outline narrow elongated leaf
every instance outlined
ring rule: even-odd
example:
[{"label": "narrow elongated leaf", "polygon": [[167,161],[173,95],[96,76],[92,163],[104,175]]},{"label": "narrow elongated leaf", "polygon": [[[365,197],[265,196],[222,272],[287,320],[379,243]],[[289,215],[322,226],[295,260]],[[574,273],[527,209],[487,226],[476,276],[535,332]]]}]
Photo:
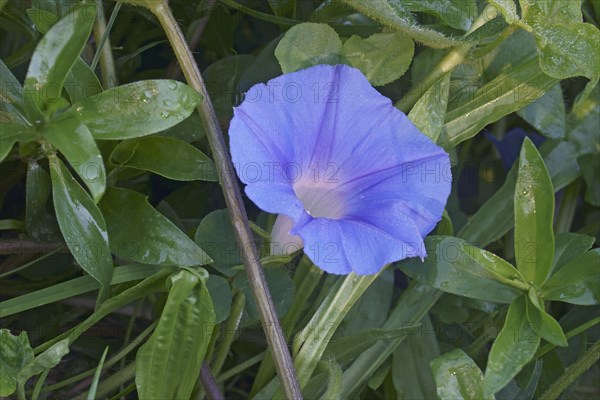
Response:
[{"label": "narrow elongated leaf", "polygon": [[341,60],[340,55],[342,48],[342,43],[338,35],[333,28],[326,24],[306,22],[295,26],[288,30],[275,49],[275,54],[284,73],[292,72],[318,64],[338,64]]},{"label": "narrow elongated leaf", "polygon": [[351,65],[361,70],[373,86],[381,86],[392,82],[400,78],[408,69],[411,63],[414,52],[414,43],[410,38],[399,33],[379,33],[364,39],[357,35],[354,35],[344,42],[341,52],[344,58],[349,61]]},{"label": "narrow elongated leaf", "polygon": [[96,392],[100,378],[101,373],[103,366],[109,347],[107,346],[105,349],[97,366],[94,375],[89,391],[87,395],[87,400],[94,400],[96,397]]},{"label": "narrow elongated leaf", "polygon": [[460,349],[455,349],[435,359],[431,362],[431,366],[437,389],[437,395],[442,399],[488,400],[494,400],[494,395],[484,395],[484,380],[482,372],[472,359]]},{"label": "narrow elongated leaf", "polygon": [[396,339],[412,333],[418,329],[421,324],[406,324],[406,326],[392,329],[374,328],[369,329],[356,334],[331,341],[327,347],[326,353],[332,356],[340,365],[344,365],[349,362],[353,361],[359,355],[380,340]]},{"label": "narrow elongated leaf", "polygon": [[148,341],[139,350],[136,357],[136,385],[140,399],[188,399],[198,378],[200,369],[212,334],[215,317],[212,302],[207,290],[196,275],[186,270],[182,270],[171,277],[171,286],[167,300],[157,327]]},{"label": "narrow elongated leaf", "polygon": [[0,329],[0,396],[7,397],[14,393],[17,388],[17,380],[19,372],[34,358],[34,354],[29,342],[27,332],[23,330],[18,336],[12,335],[8,329]]},{"label": "narrow elongated leaf", "polygon": [[59,240],[60,236],[60,231],[54,215],[48,212],[47,205],[48,200],[51,194],[51,180],[49,174],[39,165],[35,159],[31,159],[28,164],[26,183],[26,199],[25,203],[26,209],[26,216],[25,220],[27,232],[34,238],[43,241]]},{"label": "narrow elongated leaf", "polygon": [[111,253],[109,247],[105,220],[101,212],[86,192],[71,175],[58,157],[53,156],[49,158],[52,181],[53,200],[59,225],[66,243],[79,265],[89,274],[98,281],[101,287],[102,297],[108,294],[113,268]]},{"label": "narrow elongated leaf", "polygon": [[101,93],[103,89],[97,77],[88,65],[80,58],[78,58],[71,69],[64,83],[64,87],[69,96],[71,102],[73,103],[85,101],[88,98]]},{"label": "narrow elongated leaf", "polygon": [[423,95],[412,108],[408,116],[411,121],[426,135],[435,143],[438,139],[443,128],[447,108],[451,74],[447,74],[439,80],[429,89]]},{"label": "narrow elongated leaf", "polygon": [[104,164],[99,150],[88,128],[80,121],[76,118],[71,117],[52,121],[44,127],[41,133],[48,140],[61,152],[76,171],[82,180],[89,189],[95,202],[98,202],[104,193],[106,186],[106,174]]},{"label": "narrow elongated leaf", "polygon": [[[470,218],[457,235],[469,242],[477,243],[481,246],[485,246],[506,234],[514,225],[514,207],[513,200],[515,193],[516,175],[518,166],[515,162],[502,187]],[[574,144],[567,142],[562,142],[557,145],[543,158],[552,179],[554,190],[559,190],[575,179],[579,173],[579,168],[576,161],[576,150]],[[483,225],[487,229],[480,229]]]},{"label": "narrow elongated leaf", "polygon": [[218,181],[215,165],[210,158],[195,147],[181,140],[168,137],[153,136],[123,141],[114,149],[111,155],[111,163],[141,170],[147,170],[171,179],[184,181],[201,180]]},{"label": "narrow elongated leaf", "polygon": [[402,271],[416,280],[450,293],[483,300],[502,303],[510,303],[522,293],[520,288],[525,286],[518,271],[505,261],[491,253],[468,244],[462,240],[454,237],[430,236],[425,241],[428,252],[428,256],[423,264],[420,260],[410,259],[400,264]]},{"label": "narrow elongated leaf", "polygon": [[537,59],[533,58],[510,69],[479,89],[472,98],[465,103],[453,109],[448,111],[444,128],[445,141],[454,146],[474,136],[486,126],[538,99],[548,90],[557,84],[558,80],[547,75],[540,69]]},{"label": "narrow elongated leaf", "polygon": [[85,123],[96,139],[108,139],[112,140],[123,139],[145,136],[165,130],[179,123],[190,115],[203,98],[189,86],[175,80],[148,80],[140,81],[110,89],[75,104],[64,113],[68,115],[77,115],[80,120]]},{"label": "narrow elongated leaf", "polygon": [[111,239],[110,244],[113,251],[121,258],[148,264],[189,266],[202,265],[211,261],[204,251],[199,247],[184,233],[149,204],[145,196],[134,191],[124,189],[110,188],[105,194],[99,206],[106,219],[107,228]]},{"label": "narrow elongated leaf", "polygon": [[592,305],[600,303],[600,280],[598,277],[598,267],[600,264],[600,249],[594,249],[577,257],[561,268],[546,282],[542,289],[544,299],[551,300],[562,301],[574,304],[585,305]]},{"label": "narrow elongated leaf", "polygon": [[559,323],[550,315],[545,311],[543,303],[536,292],[535,288],[531,287],[528,293],[526,304],[527,317],[533,330],[544,339],[553,344],[566,347],[568,344],[564,333]]},{"label": "narrow elongated leaf", "polygon": [[526,295],[524,294],[513,302],[510,306],[503,326],[491,349],[484,377],[485,383],[485,388],[484,392],[486,396],[492,395],[503,387],[532,359],[539,345],[540,337],[531,327],[526,315]]},{"label": "narrow elongated leaf", "polygon": [[549,275],[554,253],[553,219],[554,215],[554,192],[549,174],[541,156],[530,139],[526,138],[523,144],[519,159],[519,168],[516,185],[514,202],[515,212],[515,242],[516,264],[526,280],[540,286],[545,282]]},{"label": "narrow elongated leaf", "polygon": [[371,0],[366,2],[359,0],[343,0],[342,2],[364,14],[370,18],[394,30],[402,33],[410,37],[416,41],[424,44],[430,47],[439,48],[449,47],[461,44],[459,39],[447,36],[440,32],[418,25],[412,15],[406,10],[402,8],[401,3],[387,0]]},{"label": "narrow elongated leaf", "polygon": [[51,28],[38,44],[31,60],[25,81],[24,88],[26,93],[31,93],[26,99],[32,111],[38,109],[44,112],[48,111],[49,103],[60,100],[63,84],[71,68],[81,52],[90,34],[95,18],[96,9],[95,5],[85,4],[76,8],[70,13],[66,15]]}]

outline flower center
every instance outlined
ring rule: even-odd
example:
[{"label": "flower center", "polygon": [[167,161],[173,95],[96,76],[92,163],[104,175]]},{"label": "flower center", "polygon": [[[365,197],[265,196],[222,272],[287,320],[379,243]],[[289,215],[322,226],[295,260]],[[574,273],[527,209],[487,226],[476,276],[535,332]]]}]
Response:
[{"label": "flower center", "polygon": [[345,211],[341,193],[338,189],[338,183],[316,182],[308,178],[297,182],[292,186],[296,195],[301,202],[306,212],[314,218],[320,218],[339,219],[343,217]]}]

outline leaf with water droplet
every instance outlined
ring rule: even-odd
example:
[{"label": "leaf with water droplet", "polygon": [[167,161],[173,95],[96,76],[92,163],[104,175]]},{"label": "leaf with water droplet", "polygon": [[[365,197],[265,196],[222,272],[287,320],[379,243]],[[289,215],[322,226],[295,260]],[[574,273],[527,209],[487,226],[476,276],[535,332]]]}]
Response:
[{"label": "leaf with water droplet", "polygon": [[101,284],[101,298],[107,297],[113,272],[112,258],[108,243],[108,236],[104,217],[85,190],[80,186],[57,156],[49,157],[52,182],[52,188],[53,200],[60,229],[64,237],[66,243],[78,264],[89,274]]},{"label": "leaf with water droplet", "polygon": [[189,86],[180,82],[169,80],[147,80],[132,83],[107,90],[73,105],[65,114],[77,114],[80,120],[86,124],[95,139],[106,140],[115,140],[126,139],[150,135],[172,127],[189,116],[202,100],[201,95]]},{"label": "leaf with water droplet", "polygon": [[545,282],[549,274],[554,254],[554,236],[552,227],[554,216],[554,191],[550,177],[543,160],[536,148],[530,139],[526,138],[521,149],[514,201],[515,213],[515,255],[517,267],[527,282],[531,281],[539,287]]}]

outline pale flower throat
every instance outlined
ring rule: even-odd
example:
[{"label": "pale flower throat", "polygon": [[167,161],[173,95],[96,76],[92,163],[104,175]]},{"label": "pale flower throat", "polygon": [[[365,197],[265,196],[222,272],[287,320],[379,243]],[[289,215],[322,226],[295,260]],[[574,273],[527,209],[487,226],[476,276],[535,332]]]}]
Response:
[{"label": "pale flower throat", "polygon": [[296,195],[301,202],[306,212],[314,218],[320,218],[339,219],[344,216],[345,209],[341,193],[338,188],[339,182],[322,182],[316,181],[310,178],[300,180],[293,185],[293,189]]}]

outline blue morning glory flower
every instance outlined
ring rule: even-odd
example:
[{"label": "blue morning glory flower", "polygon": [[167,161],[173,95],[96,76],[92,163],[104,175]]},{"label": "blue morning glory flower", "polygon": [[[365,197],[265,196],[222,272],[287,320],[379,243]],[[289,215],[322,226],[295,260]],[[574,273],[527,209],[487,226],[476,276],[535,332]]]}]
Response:
[{"label": "blue morning glory flower", "polygon": [[235,108],[229,131],[232,159],[249,198],[262,210],[279,215],[272,230],[272,254],[289,254],[302,247],[309,258],[324,271],[336,274],[375,274],[387,264],[409,257],[426,257],[423,239],[440,220],[451,186],[451,174],[448,154],[420,132],[402,112],[392,106],[392,102],[375,90],[359,70],[343,65],[319,65],[272,79],[266,84],[257,84],[248,91],[242,104]]}]

